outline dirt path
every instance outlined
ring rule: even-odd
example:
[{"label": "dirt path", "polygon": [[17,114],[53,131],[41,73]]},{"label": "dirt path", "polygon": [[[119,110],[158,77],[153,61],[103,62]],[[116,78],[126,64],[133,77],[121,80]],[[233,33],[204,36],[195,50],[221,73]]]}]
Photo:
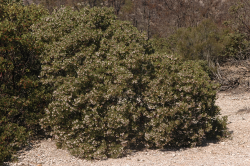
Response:
[{"label": "dirt path", "polygon": [[[93,162],[78,159],[70,155],[66,150],[56,149],[55,143],[50,140],[44,140],[39,143],[33,145],[29,151],[20,152],[18,156],[20,162],[14,163],[6,163],[6,165],[15,166],[17,165],[22,166],[91,166],[152,166],[150,165],[159,166],[166,166],[170,165],[177,166],[192,166],[205,165],[214,166],[219,165],[246,166],[250,165],[250,97],[250,93],[238,94],[218,93],[219,98],[216,100],[216,104],[221,107],[221,115],[228,115],[228,127],[232,134],[232,139],[227,139],[222,142],[215,143],[211,142],[207,142],[206,145],[198,147],[178,150],[174,151],[166,150],[151,150],[136,152],[133,155],[118,159],[111,159],[100,161],[91,161]],[[249,107],[248,112],[245,108]]]}]

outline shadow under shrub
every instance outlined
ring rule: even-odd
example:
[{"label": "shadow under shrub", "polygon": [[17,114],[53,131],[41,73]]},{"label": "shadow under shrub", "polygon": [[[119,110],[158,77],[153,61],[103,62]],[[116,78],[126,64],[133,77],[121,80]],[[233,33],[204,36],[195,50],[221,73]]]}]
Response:
[{"label": "shadow under shrub", "polygon": [[33,34],[37,40],[36,44],[46,48],[41,55],[42,63],[41,82],[54,88],[52,101],[45,110],[47,115],[41,119],[41,125],[50,135],[55,136],[58,148],[66,148],[74,155],[82,158],[95,159],[103,159],[109,157],[115,158],[123,156],[127,148],[154,147],[192,145],[199,144],[206,135],[212,128],[213,118],[219,114],[219,108],[214,105],[217,85],[210,82],[207,75],[197,63],[190,61],[184,63],[172,56],[155,54],[145,35],[140,33],[130,23],[117,20],[113,14],[113,10],[109,8],[86,8],[76,11],[70,8],[62,8],[45,18],[39,23],[33,26]]}]

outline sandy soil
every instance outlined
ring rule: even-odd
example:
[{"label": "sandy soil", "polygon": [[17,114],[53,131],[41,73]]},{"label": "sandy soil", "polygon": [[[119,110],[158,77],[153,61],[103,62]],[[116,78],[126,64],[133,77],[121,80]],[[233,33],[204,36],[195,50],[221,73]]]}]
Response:
[{"label": "sandy soil", "polygon": [[219,142],[212,142],[214,141],[207,142],[202,146],[191,148],[175,150],[169,150],[165,149],[157,150],[148,150],[136,152],[129,156],[117,159],[111,159],[99,161],[89,161],[78,159],[70,155],[66,150],[56,149],[55,142],[52,140],[45,140],[32,144],[29,150],[23,150],[18,153],[18,157],[19,161],[15,163],[5,163],[5,165],[14,166],[18,165],[23,166],[97,166],[148,166],[152,165],[157,166],[185,166],[212,165],[214,166],[219,165],[246,166],[250,165],[250,93],[231,94],[229,93],[218,93],[218,99],[216,100],[216,104],[221,107],[221,115],[228,115],[228,127],[230,132],[232,132],[232,137]]}]

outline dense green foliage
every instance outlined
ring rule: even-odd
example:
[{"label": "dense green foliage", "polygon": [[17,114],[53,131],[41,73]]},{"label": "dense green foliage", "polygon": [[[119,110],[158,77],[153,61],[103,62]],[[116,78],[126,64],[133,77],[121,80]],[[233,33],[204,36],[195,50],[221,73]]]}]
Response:
[{"label": "dense green foliage", "polygon": [[43,82],[52,86],[56,89],[53,94],[54,99],[47,109],[47,117],[43,119],[41,124],[45,127],[52,127],[52,134],[59,137],[58,142],[66,144],[73,154],[83,157],[101,158],[105,156],[114,157],[120,156],[123,148],[120,144],[126,140],[130,134],[135,137],[141,133],[137,127],[141,115],[140,110],[136,111],[137,99],[141,93],[139,90],[144,83],[146,69],[150,67],[147,55],[153,51],[146,41],[144,35],[140,35],[136,29],[128,23],[115,20],[112,9],[104,8],[103,9],[95,8],[90,9],[85,8],[78,12],[68,8],[63,8],[49,16],[32,28],[37,32],[34,34],[45,48],[44,54],[41,55],[43,62],[41,76]]},{"label": "dense green foliage", "polygon": [[152,40],[154,47],[157,52],[161,53],[165,52],[166,53],[181,55],[181,56],[184,61],[189,60],[201,61],[206,61],[208,73],[214,73],[210,75],[212,79],[217,73],[217,64],[225,61],[230,58],[240,59],[241,60],[246,59],[250,56],[248,55],[250,43],[247,39],[247,36],[242,33],[231,31],[227,27],[220,28],[211,20],[204,20],[196,27],[180,28],[173,34],[166,39],[154,37]]},{"label": "dense green foliage", "polygon": [[[192,59],[215,60],[218,52],[230,57],[240,47],[247,48],[244,36],[240,34],[222,34],[210,21],[204,21],[197,28],[180,29],[164,43],[157,39],[154,43],[158,50],[180,54],[182,58],[163,54],[155,54],[152,46],[145,35],[138,32],[138,30],[127,22],[117,20],[112,9],[108,8],[85,8],[75,11],[70,8],[62,8],[48,16],[48,12],[39,6],[31,6],[25,7],[20,4],[9,1],[1,1],[0,6],[0,135],[0,163],[11,156],[17,149],[26,144],[27,139],[39,133],[43,129],[52,136],[56,138],[58,147],[66,147],[74,155],[85,158],[94,158],[121,157],[129,148],[159,148],[171,146],[193,146],[201,144],[204,138],[219,138],[226,135],[226,117],[218,118],[220,110],[215,104],[217,85],[210,81],[208,74],[209,70],[205,61],[189,61]],[[177,40],[184,36],[183,41]]]},{"label": "dense green foliage", "polygon": [[126,149],[133,147],[141,148],[141,147],[190,146],[198,144],[207,136],[216,137],[218,133],[223,137],[226,119],[218,119],[219,109],[215,104],[216,91],[217,85],[210,81],[208,76],[199,63],[188,61],[184,63],[179,59],[172,56],[154,54],[151,44],[147,41],[147,37],[127,22],[117,21],[111,8],[93,8],[84,8],[78,11],[68,8],[62,8],[54,12],[49,16],[44,18],[37,24],[32,27],[34,36],[37,41],[36,46],[41,46],[44,50],[41,55],[42,69],[40,76],[42,84],[51,86],[54,90],[52,94],[53,99],[46,109],[46,116],[41,119],[41,125],[47,132],[56,138],[58,147],[65,147],[74,155],[79,157],[100,159],[110,157],[119,157],[123,155]]},{"label": "dense green foliage", "polygon": [[192,146],[200,144],[204,137],[219,137],[228,134],[222,130],[226,130],[226,116],[221,119],[216,116],[219,115],[220,109],[215,105],[216,91],[219,85],[211,81],[208,75],[204,70],[203,62],[187,61],[183,62],[174,56],[164,55],[166,56],[155,54],[154,63],[156,73],[155,78],[149,84],[148,88],[145,92],[145,96],[144,100],[148,101],[155,109],[149,117],[150,122],[148,128],[151,132],[146,133],[148,140],[158,147],[162,147],[163,145],[180,146]]},{"label": "dense green foliage", "polygon": [[36,133],[39,129],[39,120],[42,116],[43,108],[46,103],[46,101],[49,96],[45,95],[43,86],[39,83],[38,78],[40,71],[40,63],[37,56],[41,50],[34,46],[34,39],[29,34],[31,30],[30,26],[39,19],[43,15],[47,12],[42,8],[35,6],[24,7],[18,3],[10,3],[4,1],[0,1],[0,77],[0,163],[7,158],[8,158],[21,146],[25,144],[28,137]]},{"label": "dense green foliage", "polygon": [[249,55],[250,47],[250,42],[247,38],[247,35],[243,33],[237,32],[231,32],[233,33],[228,33],[224,36],[223,40],[224,46],[225,44],[224,49],[222,53],[222,56],[224,56],[224,59],[233,58],[237,60],[245,60],[249,58],[250,58],[250,53]]},{"label": "dense green foliage", "polygon": [[203,20],[197,27],[191,28],[181,28],[177,30],[177,32],[170,37],[172,40],[169,40],[173,47],[171,49],[173,52],[178,54],[182,56],[186,59],[197,60],[197,59],[213,61],[222,52],[223,46],[222,42],[221,41],[221,33],[215,24],[214,24],[209,20]]}]

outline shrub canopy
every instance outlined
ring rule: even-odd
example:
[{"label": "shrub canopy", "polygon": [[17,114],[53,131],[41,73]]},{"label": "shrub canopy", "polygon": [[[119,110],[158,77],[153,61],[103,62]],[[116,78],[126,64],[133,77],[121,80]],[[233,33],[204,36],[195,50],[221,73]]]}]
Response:
[{"label": "shrub canopy", "polygon": [[[147,69],[150,68],[150,62],[147,58],[148,54],[153,52],[152,48],[146,40],[146,36],[139,33],[137,29],[128,23],[116,20],[112,9],[108,8],[84,8],[79,11],[74,11],[70,8],[62,8],[50,16],[43,19],[40,23],[33,26],[34,34],[38,40],[38,45],[42,45],[45,49],[43,54],[41,55],[42,63],[41,81],[54,87],[53,97],[53,101],[46,110],[48,116],[43,119],[41,124],[45,127],[52,127],[51,134],[59,137],[58,141],[66,144],[75,153],[81,154],[81,157],[103,157],[103,154],[113,157],[120,155],[122,150],[120,143],[125,141],[129,135],[138,135],[139,133],[135,124],[139,123],[141,113],[137,109],[138,99],[143,90],[144,84],[148,83],[150,76]],[[133,119],[132,123],[128,119]],[[134,128],[132,132],[129,128]]]},{"label": "shrub canopy", "polygon": [[47,14],[46,10],[38,6],[31,6],[25,7],[19,3],[13,3],[4,1],[0,1],[0,78],[0,156],[0,163],[12,154],[17,148],[26,143],[25,141],[28,137],[33,135],[40,128],[38,122],[42,115],[42,111],[45,104],[49,97],[45,95],[45,89],[39,84],[38,75],[39,75],[41,66],[38,57],[40,51],[40,48],[34,46],[35,41],[30,34],[30,26],[42,17],[42,16]]},{"label": "shrub canopy", "polygon": [[32,27],[33,33],[37,40],[36,45],[43,47],[44,51],[40,57],[42,61],[41,81],[46,85],[53,86],[52,101],[46,109],[46,117],[41,119],[41,126],[56,138],[58,147],[67,147],[71,153],[79,157],[100,159],[108,157],[121,157],[129,147],[161,147],[170,145],[177,146],[199,144],[206,134],[212,130],[212,125],[219,110],[214,104],[216,94],[215,90],[217,86],[211,83],[208,76],[197,63],[189,62],[184,64],[177,58],[155,54],[145,35],[140,33],[130,23],[117,20],[113,14],[113,10],[109,8],[86,8],[76,11],[70,8],[62,8],[48,16]]}]

